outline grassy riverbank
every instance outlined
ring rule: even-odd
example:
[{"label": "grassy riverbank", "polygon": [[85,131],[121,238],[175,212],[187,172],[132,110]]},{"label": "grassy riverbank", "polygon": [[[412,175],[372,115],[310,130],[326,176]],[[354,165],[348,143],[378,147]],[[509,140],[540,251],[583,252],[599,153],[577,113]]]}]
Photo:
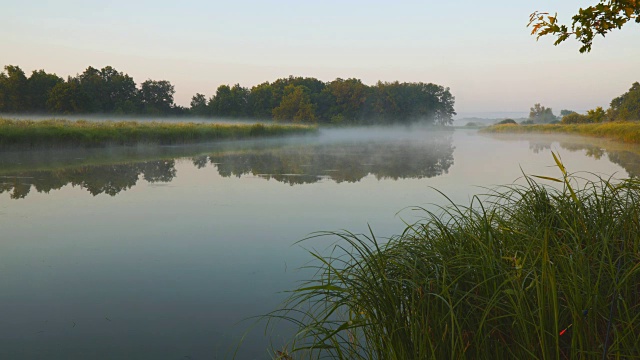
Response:
[{"label": "grassy riverbank", "polygon": [[0,147],[20,148],[75,147],[90,147],[112,145],[132,145],[141,143],[150,144],[170,145],[225,140],[307,134],[315,132],[317,128],[313,126],[291,125],[273,125],[253,124],[241,125],[194,123],[143,122],[127,121],[115,122],[107,121],[103,122],[56,120],[45,120],[39,121],[0,119]]},{"label": "grassy riverbank", "polygon": [[548,124],[532,125],[495,125],[480,130],[480,132],[491,133],[560,133],[589,136],[609,139],[629,143],[640,144],[640,122],[607,122],[609,123],[587,124],[556,124],[552,125]]},{"label": "grassy riverbank", "polygon": [[[640,351],[640,182],[632,180],[612,182],[605,179],[578,182],[557,162],[564,175],[555,180],[527,177],[522,185],[511,185],[492,190],[484,197],[474,199],[469,207],[452,205],[437,213],[422,209],[424,220],[407,227],[403,234],[385,242],[377,241],[374,235],[358,235],[346,232],[321,234],[314,237],[314,248],[318,247],[318,236],[338,239],[327,253],[315,253],[317,275],[294,291],[284,308],[267,316],[271,320],[291,321],[299,327],[298,336],[286,347],[282,358],[304,358],[323,353],[331,358],[350,359],[528,359],[601,358],[606,346],[608,358],[639,358]],[[559,181],[560,189],[541,184],[541,182]]]}]

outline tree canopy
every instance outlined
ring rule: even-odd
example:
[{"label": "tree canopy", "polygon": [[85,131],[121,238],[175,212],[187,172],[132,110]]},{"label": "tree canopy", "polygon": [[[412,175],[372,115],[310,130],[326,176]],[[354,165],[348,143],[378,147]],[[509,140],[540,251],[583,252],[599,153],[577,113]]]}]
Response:
[{"label": "tree canopy", "polygon": [[543,106],[542,107],[539,103],[535,103],[534,107],[530,108],[529,119],[534,123],[549,123],[558,119],[553,113],[551,108],[547,108]]},{"label": "tree canopy", "polygon": [[290,76],[259,84],[249,89],[238,85],[220,85],[208,100],[205,94],[197,93],[191,98],[190,108],[186,109],[176,105],[174,101],[175,88],[169,81],[148,79],[138,86],[130,76],[109,66],[99,69],[90,66],[80,74],[63,79],[54,74],[49,74],[42,70],[34,71],[28,79],[20,67],[8,65],[0,75],[0,113],[6,113],[103,114],[147,114],[155,116],[170,115],[190,115],[202,117],[220,117],[332,124],[350,124],[355,125],[421,122],[442,125],[451,125],[455,100],[448,88],[431,83],[413,82],[380,82],[370,86],[355,78],[341,79],[325,82],[315,78]]},{"label": "tree canopy", "polygon": [[634,21],[640,24],[640,0],[600,0],[597,4],[589,6],[585,8],[580,8],[577,14],[572,17],[572,23],[570,27],[559,23],[557,13],[552,16],[547,12],[541,12],[537,11],[531,14],[528,26],[532,27],[532,35],[537,35],[537,39],[546,35],[551,35],[556,37],[555,45],[558,45],[572,36],[576,38],[582,45],[579,51],[582,53],[591,51],[593,41],[597,34],[603,36],[615,29],[619,29],[630,21]]},{"label": "tree canopy", "polygon": [[562,122],[566,124],[585,123],[598,123],[608,121],[640,121],[640,83],[634,82],[629,90],[623,94],[613,99],[610,103],[610,107],[605,111],[601,106],[594,109],[588,110],[586,115],[579,114],[574,112],[569,112],[563,113]]}]

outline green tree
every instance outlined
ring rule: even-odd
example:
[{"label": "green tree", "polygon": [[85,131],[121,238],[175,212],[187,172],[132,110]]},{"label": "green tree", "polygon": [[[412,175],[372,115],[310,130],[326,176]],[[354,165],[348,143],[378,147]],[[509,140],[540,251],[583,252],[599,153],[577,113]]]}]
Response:
[{"label": "green tree", "polygon": [[133,78],[119,71],[110,66],[100,69],[100,75],[102,82],[100,88],[100,92],[102,111],[109,113],[113,112],[126,114],[134,112],[138,100],[136,95],[137,91],[136,85]]},{"label": "green tree", "polygon": [[192,115],[199,116],[205,116],[209,115],[209,110],[207,106],[207,102],[206,98],[204,94],[196,93],[192,98],[190,104],[190,111]]},{"label": "green tree", "polygon": [[625,93],[620,96],[615,98],[611,101],[609,110],[608,111],[608,115],[611,120],[619,120],[623,121],[628,120],[640,120],[640,83],[634,82],[628,92]]},{"label": "green tree", "polygon": [[326,92],[330,94],[334,104],[330,109],[330,115],[332,118],[339,115],[348,122],[355,122],[362,117],[365,104],[369,90],[367,86],[362,83],[360,79],[349,79],[345,80],[339,78],[329,83],[324,90]]},{"label": "green tree", "polygon": [[27,87],[26,94],[28,101],[28,110],[35,112],[45,112],[47,109],[47,101],[53,88],[57,85],[64,82],[64,80],[55,74],[49,74],[42,70],[35,71],[35,69],[27,81]]},{"label": "green tree", "polygon": [[5,112],[22,112],[28,109],[27,96],[27,79],[24,72],[19,66],[8,65],[4,67],[6,74],[5,76],[4,72],[0,73],[0,109]]},{"label": "green tree", "polygon": [[309,122],[316,122],[315,110],[308,93],[310,91],[305,86],[289,84],[284,88],[284,94],[280,103],[273,111],[273,118],[278,121]]},{"label": "green tree", "polygon": [[591,122],[590,118],[585,115],[579,114],[575,112],[572,112],[562,117],[561,123],[564,124],[574,124],[587,123]]},{"label": "green tree", "polygon": [[49,93],[46,105],[48,111],[53,113],[72,114],[80,111],[80,106],[77,101],[81,98],[81,94],[78,81],[70,76],[66,82],[59,83],[53,87]]},{"label": "green tree", "polygon": [[268,119],[272,117],[272,113],[274,106],[274,95],[272,86],[268,81],[251,88],[248,99],[249,114],[251,117],[258,118]]},{"label": "green tree", "polygon": [[571,110],[564,109],[560,111],[560,117],[563,117],[572,113],[575,113],[575,111]]},{"label": "green tree", "polygon": [[290,76],[287,78],[282,78],[278,79],[271,84],[273,95],[273,101],[274,107],[279,105],[285,95],[285,90],[289,85],[298,86],[302,86],[306,89],[305,92],[308,96],[314,110],[314,115],[317,121],[319,111],[325,121],[331,105],[323,92],[326,85],[325,83],[316,78],[310,77],[298,77]]},{"label": "green tree", "polygon": [[210,100],[209,105],[211,111],[214,116],[239,118],[247,115],[248,105],[249,91],[237,84],[232,87],[225,85],[219,86],[214,97]]},{"label": "green tree", "polygon": [[559,44],[573,35],[582,45],[579,51],[582,53],[591,51],[592,44],[596,35],[600,35],[604,37],[607,33],[615,29],[619,29],[628,22],[633,21],[640,24],[640,1],[636,0],[600,0],[597,4],[584,8],[580,8],[577,14],[572,17],[571,29],[566,25],[559,24],[557,20],[557,13],[552,16],[549,13],[536,11],[530,15],[530,20],[528,26],[532,27],[532,35],[537,35],[538,40],[541,36],[551,35],[556,37],[555,45]]},{"label": "green tree", "polygon": [[529,119],[536,123],[548,123],[557,120],[557,117],[553,113],[551,108],[547,108],[542,106],[537,102],[530,110]]},{"label": "green tree", "polygon": [[159,115],[164,114],[164,115],[169,114],[174,106],[174,100],[173,96],[175,92],[174,86],[170,82],[165,80],[157,81],[151,80],[149,79],[141,84],[141,88],[139,92],[141,101],[145,112],[149,114]]},{"label": "green tree", "polygon": [[78,97],[76,100],[78,107],[78,111],[84,113],[95,113],[104,112],[103,105],[103,80],[99,70],[90,66],[85,71],[76,77],[78,84]]},{"label": "green tree", "polygon": [[371,99],[366,105],[370,108],[366,111],[376,122],[387,123],[406,123],[418,121],[446,125],[452,122],[452,116],[456,114],[453,106],[455,101],[448,88],[429,83],[401,83],[397,81],[392,83],[384,82],[379,82],[373,87],[370,95]]},{"label": "green tree", "polygon": [[589,118],[589,122],[596,123],[600,123],[605,121],[606,119],[606,113],[603,109],[602,107],[597,107],[596,109],[588,110],[587,115],[588,120]]}]

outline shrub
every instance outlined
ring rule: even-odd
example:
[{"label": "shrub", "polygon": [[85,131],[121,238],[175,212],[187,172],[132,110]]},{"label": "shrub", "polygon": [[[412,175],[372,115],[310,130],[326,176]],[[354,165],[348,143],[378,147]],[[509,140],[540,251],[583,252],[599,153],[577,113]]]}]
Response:
[{"label": "shrub", "polygon": [[497,123],[497,125],[512,124],[517,125],[517,122],[515,120],[511,119],[505,119]]},{"label": "shrub", "polygon": [[562,119],[561,123],[564,124],[574,124],[589,123],[591,122],[590,118],[585,115],[579,114],[574,112],[564,116]]}]

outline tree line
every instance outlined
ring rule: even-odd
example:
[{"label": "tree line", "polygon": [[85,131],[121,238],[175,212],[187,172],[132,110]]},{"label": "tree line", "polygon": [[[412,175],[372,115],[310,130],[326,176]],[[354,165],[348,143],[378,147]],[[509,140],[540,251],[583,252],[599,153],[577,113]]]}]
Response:
[{"label": "tree line", "polygon": [[256,119],[308,123],[343,124],[381,124],[404,123],[419,121],[441,125],[450,124],[455,113],[454,106],[455,99],[447,88],[431,83],[379,82],[372,86],[366,85],[359,79],[336,79],[327,83],[312,77],[288,77],[246,88],[239,85],[221,85],[211,97],[198,93],[192,97],[189,108],[174,104],[175,87],[167,80],[146,80],[138,87],[132,77],[109,66],[99,69],[89,67],[82,73],[65,79],[42,70],[33,71],[29,78],[19,66],[7,65],[0,74],[0,113],[85,114],[96,114],[217,117],[248,119]]},{"label": "tree line", "polygon": [[[599,123],[613,121],[640,121],[640,83],[634,82],[628,91],[612,100],[608,109],[601,107],[597,107],[594,109],[588,110],[586,114],[581,114],[572,110],[562,109],[559,116],[554,115],[552,108],[548,108],[538,103],[534,104],[530,109],[529,118],[519,123],[524,125],[537,124],[552,124],[559,123],[568,124],[591,123]],[[498,124],[516,123],[513,119],[505,119]]]},{"label": "tree line", "polygon": [[588,110],[586,114],[581,114],[574,112],[563,114],[561,122],[565,124],[588,123],[599,123],[611,121],[640,121],[640,83],[634,82],[628,91],[612,100],[608,109],[604,110],[601,106],[594,109]]}]

